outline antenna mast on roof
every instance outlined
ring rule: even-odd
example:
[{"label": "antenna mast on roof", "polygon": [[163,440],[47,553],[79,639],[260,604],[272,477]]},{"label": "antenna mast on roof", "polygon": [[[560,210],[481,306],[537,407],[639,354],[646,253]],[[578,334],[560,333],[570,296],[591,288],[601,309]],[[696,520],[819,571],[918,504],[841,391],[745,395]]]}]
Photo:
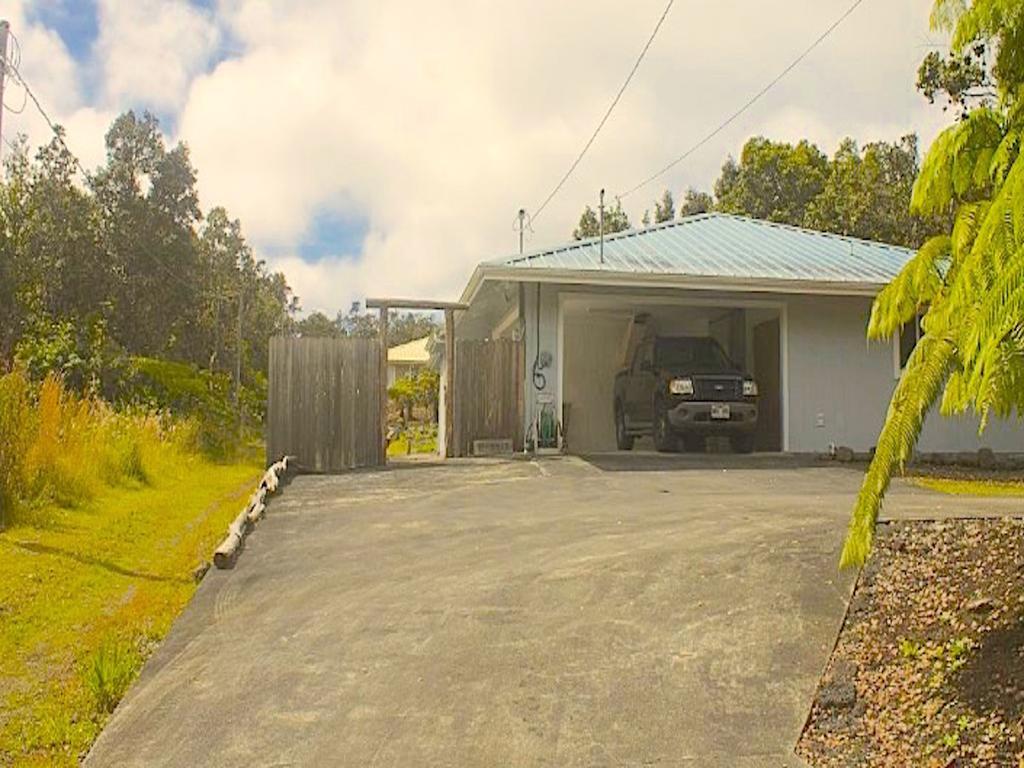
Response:
[{"label": "antenna mast on roof", "polygon": [[605,191],[602,187],[600,191],[599,200],[599,259],[601,264],[604,265],[604,232],[605,228],[604,223],[604,201]]}]

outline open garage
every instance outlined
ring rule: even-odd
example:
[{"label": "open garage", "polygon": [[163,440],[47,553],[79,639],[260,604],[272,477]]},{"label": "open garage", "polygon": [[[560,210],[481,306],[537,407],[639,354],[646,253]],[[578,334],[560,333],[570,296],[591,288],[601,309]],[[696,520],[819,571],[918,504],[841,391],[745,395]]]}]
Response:
[{"label": "open garage", "polygon": [[[615,376],[641,375],[630,370],[645,339],[686,337],[714,339],[738,372],[749,375],[758,386],[755,444],[759,451],[780,451],[782,447],[781,355],[780,332],[782,306],[771,302],[720,303],[720,299],[697,298],[680,295],[653,296],[604,294],[563,294],[561,303],[563,364],[562,401],[565,438],[571,451],[585,453],[616,449]],[[724,447],[727,441],[712,438],[705,442],[699,434],[690,447],[715,450]]]},{"label": "open garage", "polygon": [[[527,446],[587,454],[627,447],[632,439],[637,449],[654,448],[660,423],[686,427],[685,420],[714,422],[714,432],[728,425],[741,432],[756,409],[756,423],[749,441],[718,437],[660,444],[660,449],[729,450],[821,454],[843,445],[864,454],[874,446],[891,395],[917,337],[911,331],[890,340],[868,342],[865,333],[874,297],[906,264],[913,253],[894,246],[718,213],[711,213],[487,262],[478,266],[461,297],[468,309],[456,322],[458,338],[516,338],[522,341],[523,415]],[[918,448],[927,453],[971,452],[983,447],[1010,454],[1022,451],[1018,426],[994,417],[980,435],[976,416],[927,420]],[[674,363],[700,352],[724,358],[709,375],[730,395],[719,396],[677,365],[658,365],[658,347],[664,339],[703,340],[669,344]],[[630,381],[659,376],[656,392],[678,395],[662,412],[650,405],[651,395],[631,396],[621,423],[616,412],[616,375],[628,368]],[[628,428],[625,442],[616,432],[623,421]]]}]

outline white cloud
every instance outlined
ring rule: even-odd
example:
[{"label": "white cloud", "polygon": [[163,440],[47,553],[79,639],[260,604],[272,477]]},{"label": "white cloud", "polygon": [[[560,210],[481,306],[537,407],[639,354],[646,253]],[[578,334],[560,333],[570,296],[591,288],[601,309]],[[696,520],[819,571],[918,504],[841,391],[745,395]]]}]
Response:
[{"label": "white cloud", "polygon": [[100,34],[95,49],[99,65],[102,69],[104,92],[109,103],[139,104],[153,110],[178,110],[192,78],[205,69],[216,49],[219,39],[218,29],[210,14],[179,0],[99,0],[97,8]]},{"label": "white cloud", "polygon": [[[50,119],[64,126],[67,131],[66,142],[87,167],[96,166],[104,156],[103,135],[116,113],[102,105],[87,105],[83,97],[79,63],[75,61],[56,32],[37,23],[30,23],[28,11],[31,3],[16,0],[4,8],[4,16],[8,19],[17,42],[10,52],[13,57],[20,53],[19,71],[40,100]],[[22,86],[13,79],[7,79],[4,102],[12,109],[20,112],[7,111],[4,116],[3,133],[8,140],[19,134],[27,135],[32,146],[48,143],[52,137],[51,129],[26,95]]]},{"label": "white cloud", "polygon": [[[175,111],[178,134],[191,148],[205,205],[222,204],[239,217],[258,251],[293,253],[318,214],[331,210],[365,217],[369,229],[359,254],[338,252],[311,265],[293,256],[270,262],[284,269],[307,309],[335,310],[371,293],[456,297],[477,261],[514,251],[513,217],[521,205],[531,210],[548,194],[604,111],[664,6],[663,0],[575,3],[524,0],[516,4],[461,0],[429,4],[390,0],[221,0],[213,16],[176,2],[103,0],[97,63],[105,79],[95,118],[132,102]],[[699,139],[752,95],[848,7],[848,0],[789,0],[783,5],[723,0],[675,6],[631,87],[577,172],[537,223],[528,248],[566,240],[584,203],[594,201],[602,185],[613,195],[631,186]],[[864,142],[920,131],[926,143],[947,119],[913,89],[917,63],[924,54],[931,0],[863,4],[833,35],[758,104],[672,173],[624,201],[635,222],[662,188],[710,187],[727,153],[737,154],[747,136],[759,133],[792,140],[807,136],[830,153],[845,134]],[[220,34],[240,53],[203,74]],[[73,97],[66,109],[84,125],[87,118]]]}]

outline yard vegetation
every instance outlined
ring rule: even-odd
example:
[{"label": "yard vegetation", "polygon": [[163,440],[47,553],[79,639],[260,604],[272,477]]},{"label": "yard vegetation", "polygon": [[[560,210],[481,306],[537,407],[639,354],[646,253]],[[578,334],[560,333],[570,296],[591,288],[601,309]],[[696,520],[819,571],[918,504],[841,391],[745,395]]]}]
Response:
[{"label": "yard vegetation", "polygon": [[937,136],[927,154],[911,198],[912,210],[921,216],[953,214],[952,229],[927,240],[896,277],[876,298],[868,326],[868,337],[887,340],[909,323],[920,323],[922,333],[893,394],[877,446],[854,509],[842,560],[845,565],[862,565],[868,557],[881,504],[892,475],[902,470],[911,455],[929,411],[937,404],[943,415],[977,413],[984,424],[991,417],[1024,414],[1024,157],[1020,154],[1024,128],[1024,103],[1019,99],[1024,82],[1024,5],[1017,0],[976,0],[969,4],[950,0],[935,0],[931,25],[952,37],[949,59],[929,55],[919,73],[919,84],[929,98],[944,94],[961,112],[960,120]]},{"label": "yard vegetation", "polygon": [[1024,677],[1020,654],[1024,643],[1024,527],[1020,520],[959,520],[955,521],[887,523],[881,527],[876,547],[858,582],[844,626],[813,705],[810,721],[797,750],[814,768],[845,768],[849,766],[892,766],[1014,768],[1024,764]]},{"label": "yard vegetation", "polygon": [[233,450],[211,459],[201,420],[137,406],[117,409],[98,399],[73,393],[52,373],[36,385],[20,370],[0,377],[0,563],[0,765],[76,765],[150,653],[197,587],[194,576],[254,486],[262,469],[262,454]]}]

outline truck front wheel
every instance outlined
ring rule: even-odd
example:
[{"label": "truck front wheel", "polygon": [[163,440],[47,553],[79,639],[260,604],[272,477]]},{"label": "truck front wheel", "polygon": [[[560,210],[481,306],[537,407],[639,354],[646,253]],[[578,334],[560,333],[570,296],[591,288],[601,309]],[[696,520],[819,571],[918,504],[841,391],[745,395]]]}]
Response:
[{"label": "truck front wheel", "polygon": [[634,437],[628,434],[625,422],[624,413],[621,404],[616,404],[615,411],[616,444],[618,449],[626,451],[632,450],[634,442]]},{"label": "truck front wheel", "polygon": [[656,450],[660,452],[670,452],[678,449],[678,440],[676,436],[672,431],[667,410],[661,403],[655,405],[655,416],[653,432],[653,437]]}]

